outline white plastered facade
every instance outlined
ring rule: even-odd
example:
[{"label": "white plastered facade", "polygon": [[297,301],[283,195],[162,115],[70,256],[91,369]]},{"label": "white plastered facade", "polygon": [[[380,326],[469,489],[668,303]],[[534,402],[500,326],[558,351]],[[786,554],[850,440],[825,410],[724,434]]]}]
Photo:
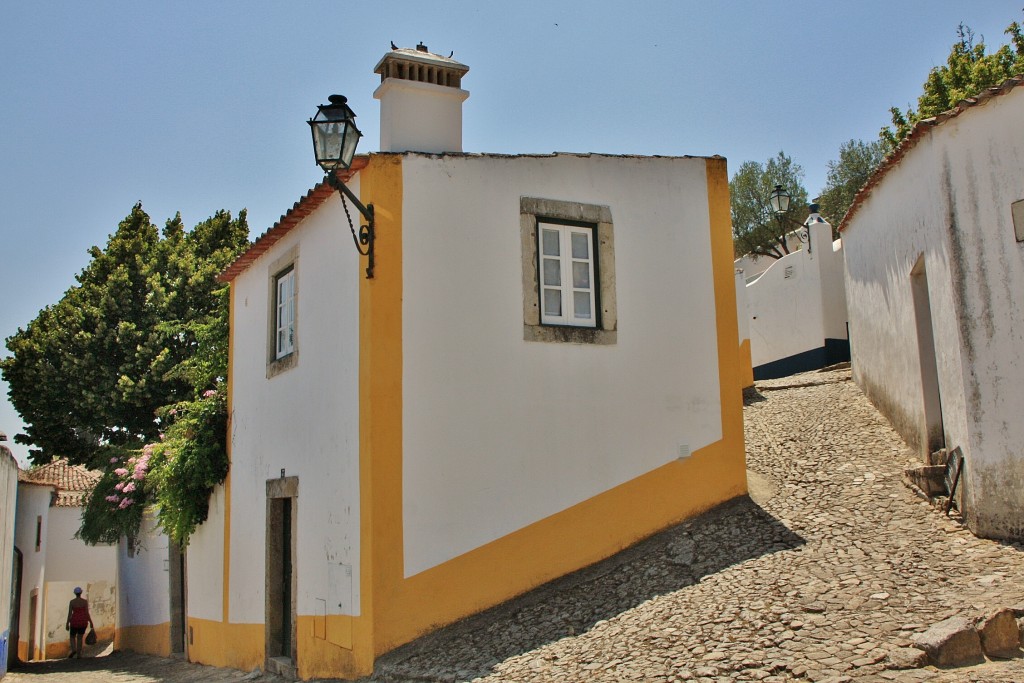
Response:
[{"label": "white plastered facade", "polygon": [[[551,157],[437,156],[407,154],[403,162],[403,495],[405,576],[414,575],[633,479],[721,438],[721,412],[705,159],[556,155]],[[617,310],[617,341],[609,345],[524,341],[520,198],[528,197],[609,207],[613,223]]]},{"label": "white plastered facade", "polygon": [[[358,367],[359,353],[359,279],[363,275],[338,195],[334,194],[233,281],[232,392],[230,514],[229,622],[234,623],[264,623],[264,611],[267,481],[282,476],[297,478],[295,571],[298,577],[295,610],[300,615],[359,615],[359,554],[360,544]],[[296,356],[290,367],[276,372],[271,369],[270,327],[273,277],[290,265],[294,268],[296,287]],[[196,577],[193,557],[222,558],[217,541],[223,536],[225,491],[221,486],[213,500],[211,517],[189,549],[189,579]],[[221,620],[223,581],[203,587],[204,580],[189,580],[189,615]],[[349,184],[355,193],[359,191],[358,181]]]},{"label": "white plastered facade", "polygon": [[[939,445],[962,448],[966,460],[965,507],[970,528],[981,535],[1020,538],[1024,533],[1024,423],[1019,417],[1024,391],[1024,243],[1016,241],[1010,206],[1024,198],[1024,87],[1017,87],[931,127],[865,196],[858,210],[843,226],[854,378],[908,442],[924,450]],[[926,354],[920,352],[918,318],[929,317],[934,347],[934,375],[941,404],[941,424],[929,431],[925,418]],[[912,283],[918,282],[917,305]]]}]

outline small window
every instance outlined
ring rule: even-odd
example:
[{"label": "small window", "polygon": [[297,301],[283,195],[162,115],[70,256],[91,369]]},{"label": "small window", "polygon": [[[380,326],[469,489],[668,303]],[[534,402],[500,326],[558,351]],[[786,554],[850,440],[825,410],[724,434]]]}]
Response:
[{"label": "small window", "polygon": [[597,327],[597,311],[595,285],[595,265],[593,227],[562,225],[538,219],[539,244],[538,249],[540,264],[539,269],[541,314],[542,324],[553,325],[569,325],[583,327]]},{"label": "small window", "polygon": [[552,342],[611,345],[617,342],[617,312],[615,286],[614,229],[610,207],[605,206],[542,198],[520,197],[520,224],[522,251],[523,311],[523,340],[531,342]]},{"label": "small window", "polygon": [[266,348],[267,368],[266,378],[270,379],[297,366],[299,354],[298,323],[299,317],[300,273],[298,246],[291,248],[270,264],[267,270],[267,344]]},{"label": "small window", "polygon": [[281,359],[293,353],[295,349],[295,269],[290,266],[276,276],[275,281],[275,359]]},{"label": "small window", "polygon": [[37,516],[36,524],[35,545],[35,551],[38,552],[41,550],[42,532],[42,516]]}]

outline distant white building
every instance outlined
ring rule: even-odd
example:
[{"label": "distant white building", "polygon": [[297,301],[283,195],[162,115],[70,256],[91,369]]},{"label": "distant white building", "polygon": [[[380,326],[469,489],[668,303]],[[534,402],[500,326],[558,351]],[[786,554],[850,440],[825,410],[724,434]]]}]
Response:
[{"label": "distant white building", "polygon": [[340,195],[324,183],[311,190],[222,275],[231,284],[230,425],[231,472],[187,550],[189,660],[246,669],[261,665],[305,678],[365,676],[379,655],[437,628],[530,590],[746,491],[735,293],[726,164],[722,158],[609,156],[596,154],[496,155],[461,153],[461,78],[467,67],[422,49],[390,51],[379,64],[383,151],[358,158],[344,181],[377,216],[374,278],[364,278],[365,261],[355,253]]},{"label": "distant white building", "polygon": [[1024,78],[1018,77],[959,104],[955,109],[920,123],[860,192],[842,225],[854,379],[908,442],[926,454],[942,447],[961,448],[965,459],[962,506],[969,526],[978,536],[1024,539],[1024,359],[1024,86]]},{"label": "distant white building", "polygon": [[116,572],[116,546],[90,546],[75,538],[81,519],[81,509],[85,497],[99,479],[99,474],[57,458],[51,463],[19,472],[17,503],[15,548],[21,560],[20,576],[15,579],[19,590],[18,655],[22,661],[65,657],[69,652],[69,640],[65,625],[68,606],[76,586],[83,588],[83,596],[90,602],[90,610],[99,640],[113,640],[117,617]]}]

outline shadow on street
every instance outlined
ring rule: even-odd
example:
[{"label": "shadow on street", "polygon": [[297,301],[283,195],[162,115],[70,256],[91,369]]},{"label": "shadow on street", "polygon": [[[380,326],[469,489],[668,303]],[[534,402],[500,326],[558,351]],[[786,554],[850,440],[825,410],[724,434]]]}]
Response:
[{"label": "shadow on street", "polygon": [[[597,623],[623,613],[652,598],[693,585],[703,577],[749,559],[803,545],[803,539],[796,535],[744,495],[628,548],[609,559],[556,580],[512,600],[427,635],[379,658],[372,681],[469,679],[487,675],[498,662],[562,638],[586,632]],[[445,671],[437,670],[439,660],[448,663]]]}]

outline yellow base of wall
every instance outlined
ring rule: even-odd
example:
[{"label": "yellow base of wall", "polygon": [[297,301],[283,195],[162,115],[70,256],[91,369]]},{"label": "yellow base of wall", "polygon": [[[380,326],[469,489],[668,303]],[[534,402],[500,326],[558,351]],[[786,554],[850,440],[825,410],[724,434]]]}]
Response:
[{"label": "yellow base of wall", "polygon": [[739,357],[739,371],[742,388],[754,387],[754,380],[750,340],[746,339],[740,344]]},{"label": "yellow base of wall", "polygon": [[265,628],[263,624],[233,624],[194,618],[187,619],[186,635],[187,649],[189,661],[206,665],[232,668],[244,671],[250,671],[255,668],[263,669],[265,661]]},{"label": "yellow base of wall", "polygon": [[122,650],[129,650],[144,654],[166,657],[170,655],[170,625],[168,621],[161,624],[125,627],[118,630],[114,640],[115,649]]},{"label": "yellow base of wall", "polygon": [[[298,615],[296,626],[298,674],[300,679],[321,678],[357,678],[372,673],[373,659],[366,644],[370,643],[368,620],[355,617],[331,615],[326,617]],[[192,662],[247,671],[257,668],[264,669],[266,657],[264,624],[233,624],[189,618],[188,625],[192,630],[192,642],[188,647],[188,659]],[[352,647],[353,642],[362,643],[361,653]],[[170,631],[165,624],[165,633]]]},{"label": "yellow base of wall", "polygon": [[[69,635],[67,640],[58,641],[47,643],[45,650],[45,659],[59,659],[66,658],[71,652]],[[96,630],[97,639],[100,643],[114,640],[115,636],[115,631],[113,626],[107,626]],[[21,649],[19,644],[19,655]]]}]

